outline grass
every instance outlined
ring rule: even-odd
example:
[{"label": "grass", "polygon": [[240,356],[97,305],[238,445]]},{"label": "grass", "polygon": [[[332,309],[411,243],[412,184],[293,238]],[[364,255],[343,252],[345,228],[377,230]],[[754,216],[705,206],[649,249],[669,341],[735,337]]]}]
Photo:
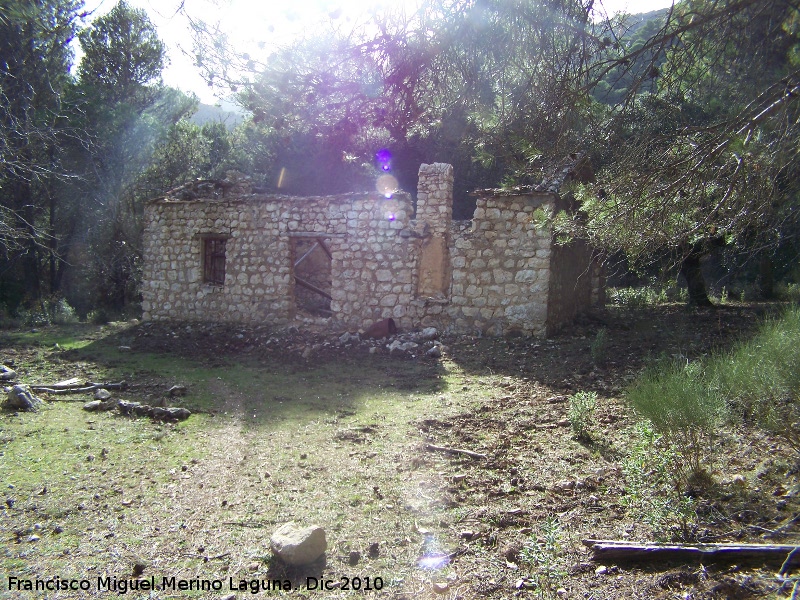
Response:
[{"label": "grass", "polygon": [[[368,576],[382,576],[387,591],[420,574],[397,567],[395,543],[415,537],[416,523],[438,524],[446,509],[427,499],[425,472],[406,471],[410,426],[419,416],[434,410],[440,418],[452,410],[447,382],[464,378],[456,369],[446,378],[420,363],[360,358],[357,367],[329,361],[316,367],[266,365],[253,359],[225,360],[213,367],[180,357],[122,350],[104,338],[86,340],[83,327],[14,335],[14,344],[33,348],[26,360],[15,365],[20,372],[38,381],[64,377],[72,366],[90,363],[96,378],[148,383],[145,389],[165,391],[173,382],[186,385],[190,393],[179,402],[201,412],[175,426],[130,419],[111,413],[85,413],[75,402],[48,402],[40,413],[5,414],[0,422],[0,475],[9,516],[1,529],[14,542],[0,552],[0,569],[20,577],[44,577],[56,572],[65,577],[130,576],[135,563],[147,564],[145,575],[247,579],[287,575],[269,560],[269,534],[286,520],[325,524],[333,561],[355,549],[366,557],[369,544],[376,543],[384,549],[370,564]],[[45,362],[60,358],[62,371],[53,371]],[[230,548],[248,548],[232,561]],[[54,343],[72,351],[53,350]],[[446,547],[454,540],[439,539]]]},{"label": "grass", "polygon": [[[657,530],[664,538],[687,537],[701,530],[714,537],[736,529],[747,540],[756,537],[749,525],[776,530],[797,511],[797,498],[779,492],[797,481],[783,447],[747,428],[721,434],[729,451],[718,462],[728,475],[741,474],[750,484],[719,484],[714,504],[737,520],[703,521],[697,531],[695,508],[709,507],[702,498],[694,502],[670,485],[670,461],[670,448],[655,433],[647,444],[631,433],[632,417],[612,391],[632,369],[618,366],[627,355],[619,349],[642,337],[609,321],[610,360],[601,372],[594,369],[585,331],[558,340],[468,339],[453,343],[445,361],[409,360],[341,350],[302,360],[303,336],[290,356],[224,351],[193,355],[194,339],[182,334],[178,352],[168,328],[144,350],[146,328],[113,323],[101,329],[70,326],[0,334],[3,361],[10,361],[24,381],[52,381],[72,377],[131,382],[121,398],[146,402],[162,398],[172,384],[186,385],[189,395],[171,401],[197,410],[189,420],[175,426],[81,410],[82,398],[51,400],[39,414],[0,412],[0,571],[21,577],[132,577],[138,564],[148,576],[246,581],[287,578],[301,582],[300,592],[261,592],[271,596],[438,598],[579,597],[587,588],[608,598],[623,598],[642,574],[622,568],[609,578],[584,569],[581,537],[648,539]],[[288,520],[324,526],[328,540],[327,562],[306,572],[288,569],[272,558],[268,537]],[[569,430],[569,397],[576,389],[597,394],[596,410],[590,418],[592,440],[576,440]],[[383,578],[381,592],[303,590],[306,574],[336,580],[343,576]],[[427,443],[485,453],[481,460],[425,450]],[[154,594],[160,598],[225,598],[225,593],[194,591]],[[239,331],[217,341],[221,349],[237,343]],[[669,330],[646,318],[650,335]],[[20,597],[2,587],[0,599]],[[640,346],[632,345],[630,355],[643,356]],[[627,501],[641,498],[640,512]],[[145,598],[147,593],[128,593],[125,597]]]},{"label": "grass", "polygon": [[728,402],[733,415],[746,421],[754,422],[783,437],[800,454],[800,308],[794,306],[779,317],[766,320],[754,337],[737,345],[731,352],[717,356],[709,363],[707,377],[709,388]]}]

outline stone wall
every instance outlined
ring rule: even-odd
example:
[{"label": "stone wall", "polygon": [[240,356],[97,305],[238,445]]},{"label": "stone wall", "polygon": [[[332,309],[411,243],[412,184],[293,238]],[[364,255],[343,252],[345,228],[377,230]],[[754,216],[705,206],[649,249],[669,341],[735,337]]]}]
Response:
[{"label": "stone wall", "polygon": [[452,279],[449,304],[445,313],[455,329],[461,331],[479,331],[488,335],[501,335],[513,331],[540,336],[545,334],[547,311],[547,294],[550,269],[551,235],[549,229],[537,228],[532,216],[536,209],[553,203],[554,197],[542,194],[507,197],[478,197],[473,220],[466,225],[456,224],[452,231]]},{"label": "stone wall", "polygon": [[[321,238],[331,253],[331,309],[336,327],[356,327],[365,322],[391,316],[400,319],[405,327],[413,325],[404,313],[414,291],[412,272],[415,267],[414,240],[400,238],[397,232],[408,224],[412,209],[410,198],[403,193],[388,199],[378,194],[303,199],[250,194],[234,198],[180,200],[165,198],[148,204],[145,215],[143,309],[145,319],[164,320],[202,320],[230,322],[286,324],[298,318],[295,296],[293,239]],[[225,285],[217,286],[203,283],[202,240],[207,235],[227,236]]]},{"label": "stone wall", "polygon": [[[402,330],[431,325],[446,331],[499,335],[515,332],[542,337],[589,306],[591,291],[589,250],[581,246],[563,247],[552,244],[552,231],[535,216],[558,209],[561,200],[551,191],[480,195],[472,221],[452,222],[453,171],[451,165],[437,164],[421,166],[416,214],[410,197],[402,192],[389,198],[374,193],[310,198],[298,198],[253,194],[239,186],[233,191],[224,187],[202,197],[182,192],[148,203],[145,213],[143,309],[145,320],[197,320],[284,325],[291,323],[317,324],[332,330],[359,330],[383,318],[393,318]],[[203,238],[209,236],[227,237],[225,284],[214,285],[203,283]],[[329,270],[315,278],[311,261],[295,268],[296,261],[319,239],[330,254]],[[307,287],[300,293],[295,276],[329,294],[324,310],[314,315],[302,309],[309,306]],[[315,263],[329,259],[317,254]]]}]

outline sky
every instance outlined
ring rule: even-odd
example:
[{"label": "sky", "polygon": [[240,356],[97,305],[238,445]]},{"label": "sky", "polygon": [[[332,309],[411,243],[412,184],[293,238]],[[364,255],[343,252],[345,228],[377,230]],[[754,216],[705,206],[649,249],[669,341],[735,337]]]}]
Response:
[{"label": "sky", "polygon": [[[167,47],[169,63],[163,74],[163,80],[168,85],[197,95],[203,103],[217,104],[219,92],[210,88],[199,74],[191,59],[192,43],[188,19],[183,12],[210,23],[220,23],[221,27],[237,45],[266,45],[283,43],[304,29],[309,22],[322,18],[343,19],[350,13],[363,12],[364,0],[299,0],[271,2],[260,0],[127,0],[130,5],[145,9]],[[600,1],[609,15],[622,11],[632,14],[647,12],[671,6],[673,0],[596,0],[596,6]],[[85,0],[85,8],[93,12],[89,21],[111,10],[118,0]],[[375,10],[382,10],[381,4],[391,2],[393,6],[414,0],[374,0],[371,6]],[[182,4],[184,11],[178,11]]]}]

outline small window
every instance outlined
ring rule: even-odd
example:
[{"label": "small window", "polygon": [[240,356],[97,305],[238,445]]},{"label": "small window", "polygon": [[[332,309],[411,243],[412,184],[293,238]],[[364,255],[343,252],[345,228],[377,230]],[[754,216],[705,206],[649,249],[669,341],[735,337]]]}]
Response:
[{"label": "small window", "polygon": [[207,237],[203,239],[203,283],[222,286],[225,282],[226,238],[218,237]]}]

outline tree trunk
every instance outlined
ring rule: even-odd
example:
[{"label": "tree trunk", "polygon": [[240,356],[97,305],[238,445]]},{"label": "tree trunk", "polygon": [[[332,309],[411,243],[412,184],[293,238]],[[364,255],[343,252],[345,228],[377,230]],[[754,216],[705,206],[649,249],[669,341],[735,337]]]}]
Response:
[{"label": "tree trunk", "polygon": [[709,298],[705,281],[701,270],[700,261],[702,255],[695,247],[688,254],[681,262],[680,273],[687,281],[689,297],[689,304],[701,307],[709,307],[714,306]]},{"label": "tree trunk", "polygon": [[759,263],[759,268],[758,285],[761,298],[765,300],[773,299],[774,295],[774,288],[773,265],[771,258],[768,254],[762,254]]},{"label": "tree trunk", "polygon": [[17,227],[23,232],[25,237],[23,253],[21,257],[21,262],[23,270],[23,278],[26,300],[32,303],[41,302],[40,250],[36,237],[37,232],[35,226],[36,215],[33,203],[33,194],[30,183],[20,180],[15,187],[15,204],[17,208],[17,213],[21,218],[17,219]]}]

